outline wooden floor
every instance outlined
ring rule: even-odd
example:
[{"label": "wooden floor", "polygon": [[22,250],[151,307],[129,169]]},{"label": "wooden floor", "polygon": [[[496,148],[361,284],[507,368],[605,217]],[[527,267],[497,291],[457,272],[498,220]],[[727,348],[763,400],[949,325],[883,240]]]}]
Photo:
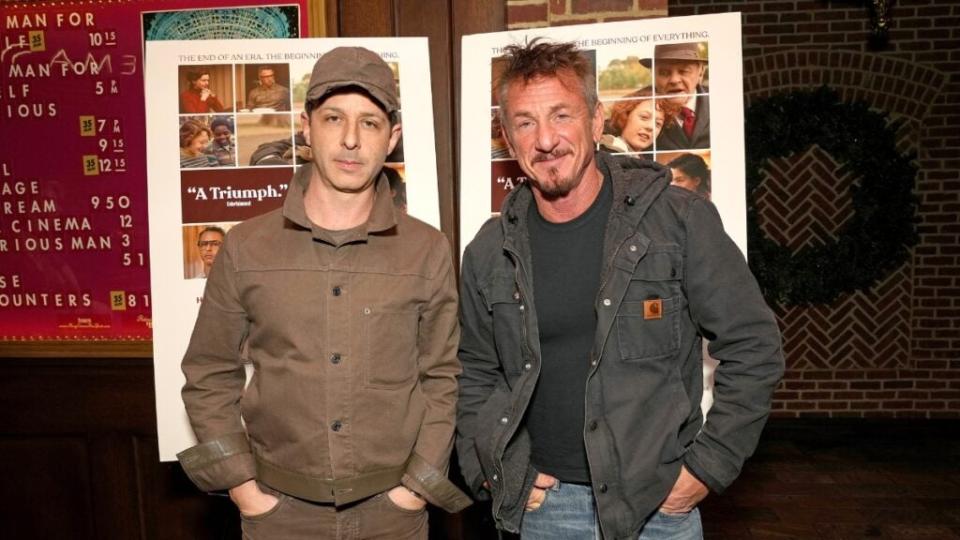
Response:
[{"label": "wooden floor", "polygon": [[760,446],[736,483],[721,496],[710,496],[701,506],[707,540],[774,539],[960,539],[960,423],[911,420],[873,423],[830,421],[799,423],[773,422],[765,432]]}]

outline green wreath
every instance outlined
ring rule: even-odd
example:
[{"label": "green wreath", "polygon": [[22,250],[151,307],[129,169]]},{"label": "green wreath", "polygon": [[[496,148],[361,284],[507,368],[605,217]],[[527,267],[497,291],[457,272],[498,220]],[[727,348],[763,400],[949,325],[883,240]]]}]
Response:
[{"label": "green wreath", "polygon": [[[917,241],[915,222],[916,199],[912,192],[916,171],[912,155],[901,154],[896,148],[896,134],[901,122],[887,122],[886,115],[871,111],[864,102],[842,103],[834,90],[823,87],[815,90],[795,91],[776,95],[752,104],[746,112],[747,187],[748,199],[749,263],[770,305],[793,305],[829,303],[845,293],[867,289],[901,265],[909,257],[909,250]],[[821,245],[804,247],[795,253],[767,237],[759,225],[754,194],[764,179],[763,168],[767,160],[803,151],[815,143],[842,164],[843,170],[852,171],[860,177],[851,187],[853,214],[838,232],[836,241]]]}]

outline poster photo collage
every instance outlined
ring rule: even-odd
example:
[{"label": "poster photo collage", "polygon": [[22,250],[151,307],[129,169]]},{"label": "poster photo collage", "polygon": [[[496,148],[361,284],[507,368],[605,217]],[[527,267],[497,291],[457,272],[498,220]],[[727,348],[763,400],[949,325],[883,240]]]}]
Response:
[{"label": "poster photo collage", "polygon": [[[294,168],[312,161],[311,150],[303,136],[300,117],[314,61],[282,63],[239,63],[178,66],[179,158],[182,204],[184,279],[205,278],[228,230],[238,222],[281,206]],[[406,211],[405,169],[402,140],[387,158],[385,172],[390,181],[395,204]],[[399,66],[395,61],[389,63],[399,87]]]},{"label": "poster photo collage", "polygon": [[[709,49],[707,41],[660,44],[647,49],[645,54],[637,52],[637,45],[606,47],[584,51],[593,65],[597,95],[604,111],[604,126],[599,148],[610,153],[654,160],[672,168],[675,184],[710,197],[710,156]],[[505,66],[501,56],[491,61],[491,160],[492,184],[491,213],[497,213],[511,186],[504,186],[504,182],[523,181],[525,175],[511,155],[503,133],[497,83]]]}]

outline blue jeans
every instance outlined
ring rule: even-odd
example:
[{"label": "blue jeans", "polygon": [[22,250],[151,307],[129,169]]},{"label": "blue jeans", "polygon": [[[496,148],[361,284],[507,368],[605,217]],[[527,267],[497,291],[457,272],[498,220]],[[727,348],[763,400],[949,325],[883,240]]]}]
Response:
[{"label": "blue jeans", "polygon": [[[592,487],[558,482],[556,486],[547,490],[546,499],[538,509],[525,512],[521,525],[521,540],[597,540],[601,538]],[[649,519],[640,533],[638,540],[702,540],[703,536],[699,512],[696,508],[689,513],[681,515],[671,515],[655,512]]]}]

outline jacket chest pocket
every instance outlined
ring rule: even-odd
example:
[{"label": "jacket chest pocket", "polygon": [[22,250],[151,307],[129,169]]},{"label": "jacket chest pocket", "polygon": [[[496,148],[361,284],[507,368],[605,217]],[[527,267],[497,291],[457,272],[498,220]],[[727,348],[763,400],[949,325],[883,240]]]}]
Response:
[{"label": "jacket chest pocket", "polygon": [[417,342],[419,323],[419,313],[415,310],[393,310],[370,308],[364,308],[362,315],[362,332],[364,356],[364,382],[368,387],[395,388],[412,383],[418,375],[417,359],[418,353]]},{"label": "jacket chest pocket", "polygon": [[680,347],[680,320],[685,303],[682,291],[682,257],[678,249],[674,251],[668,248],[663,251],[653,249],[638,263],[616,317],[620,356],[624,360],[631,361],[655,359],[674,356]]},{"label": "jacket chest pocket", "polygon": [[515,375],[520,373],[523,355],[524,312],[526,308],[521,301],[521,297],[511,276],[495,276],[491,282],[481,288],[481,293],[492,316],[494,339],[499,358],[506,373]]}]

